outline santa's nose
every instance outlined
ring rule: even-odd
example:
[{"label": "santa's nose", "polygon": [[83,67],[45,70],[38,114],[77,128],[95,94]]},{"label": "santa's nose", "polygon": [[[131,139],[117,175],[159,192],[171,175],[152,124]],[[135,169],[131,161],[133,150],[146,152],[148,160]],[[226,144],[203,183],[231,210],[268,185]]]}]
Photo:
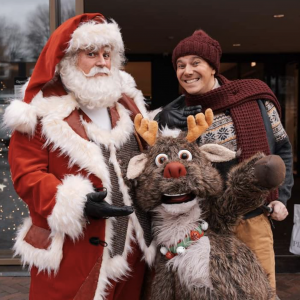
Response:
[{"label": "santa's nose", "polygon": [[186,169],[184,165],[178,162],[169,162],[165,167],[163,176],[166,178],[177,178],[185,176],[187,173]]},{"label": "santa's nose", "polygon": [[107,63],[105,59],[103,56],[104,55],[99,55],[99,57],[96,63],[97,66],[102,67],[104,67],[108,64]]}]

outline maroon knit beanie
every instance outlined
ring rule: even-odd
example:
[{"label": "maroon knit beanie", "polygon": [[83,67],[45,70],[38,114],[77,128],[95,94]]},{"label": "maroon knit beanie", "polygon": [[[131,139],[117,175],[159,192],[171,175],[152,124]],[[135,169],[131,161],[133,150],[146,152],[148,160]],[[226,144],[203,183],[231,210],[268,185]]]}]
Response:
[{"label": "maroon knit beanie", "polygon": [[176,62],[178,58],[189,55],[195,55],[199,56],[204,59],[215,69],[217,74],[219,72],[220,60],[222,54],[222,50],[219,43],[206,34],[203,30],[198,30],[193,33],[193,35],[184,39],[177,45],[173,51],[172,60],[173,65],[175,70],[177,69]]}]

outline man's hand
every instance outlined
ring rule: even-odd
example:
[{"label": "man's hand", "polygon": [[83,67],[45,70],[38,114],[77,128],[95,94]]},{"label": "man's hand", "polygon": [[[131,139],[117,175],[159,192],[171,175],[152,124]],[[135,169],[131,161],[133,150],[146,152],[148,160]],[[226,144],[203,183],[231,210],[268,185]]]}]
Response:
[{"label": "man's hand", "polygon": [[196,116],[197,114],[202,112],[202,107],[201,105],[198,105],[194,106],[184,107],[183,111],[181,112],[182,111],[176,112],[175,110],[174,114],[176,114],[176,118],[174,118],[174,123],[175,127],[183,130],[187,130],[187,117],[190,115]]},{"label": "man's hand", "polygon": [[107,194],[106,190],[90,193],[86,195],[87,199],[87,201],[84,210],[86,215],[95,219],[106,218],[111,217],[126,216],[130,214],[134,211],[133,207],[129,206],[124,206],[120,207],[112,205],[111,205],[104,200]]},{"label": "man's hand", "polygon": [[187,118],[190,114],[194,116],[202,111],[202,106],[200,105],[193,106],[187,107],[182,107],[183,104],[181,102],[176,106],[177,105],[170,107],[172,108],[165,107],[164,110],[159,113],[158,113],[154,119],[155,120],[159,123],[160,128],[167,126],[172,129],[176,128],[180,129],[184,131],[187,131]]},{"label": "man's hand", "polygon": [[287,217],[288,213],[286,206],[281,202],[277,200],[270,202],[268,206],[272,208],[273,210],[274,211],[270,214],[271,218],[277,221],[281,221],[285,219]]}]

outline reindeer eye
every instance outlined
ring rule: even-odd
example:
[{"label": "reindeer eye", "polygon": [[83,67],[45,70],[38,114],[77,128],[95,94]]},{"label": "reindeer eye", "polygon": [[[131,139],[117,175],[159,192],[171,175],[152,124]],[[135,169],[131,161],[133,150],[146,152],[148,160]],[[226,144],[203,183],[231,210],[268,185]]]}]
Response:
[{"label": "reindeer eye", "polygon": [[162,164],[168,160],[168,156],[166,154],[162,153],[163,154],[158,154],[155,159],[155,162],[157,166],[161,166]]},{"label": "reindeer eye", "polygon": [[192,159],[192,154],[187,150],[181,150],[180,152],[179,150],[178,156],[179,158],[184,160],[191,161]]}]

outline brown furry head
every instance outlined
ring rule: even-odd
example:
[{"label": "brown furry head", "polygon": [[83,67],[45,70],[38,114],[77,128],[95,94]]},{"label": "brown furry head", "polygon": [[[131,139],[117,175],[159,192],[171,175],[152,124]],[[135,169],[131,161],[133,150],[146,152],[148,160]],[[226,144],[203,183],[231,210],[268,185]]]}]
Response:
[{"label": "brown furry head", "polygon": [[195,143],[189,143],[183,134],[176,131],[166,131],[162,136],[158,138],[156,144],[150,148],[148,153],[139,155],[131,160],[128,167],[127,176],[130,179],[135,179],[137,185],[136,192],[137,204],[144,210],[149,211],[163,203],[172,204],[187,202],[192,200],[196,197],[200,198],[206,198],[212,196],[216,196],[222,192],[223,188],[223,183],[218,171],[212,166],[212,162],[219,162],[234,159],[236,153],[216,144],[206,145],[200,147]]}]

